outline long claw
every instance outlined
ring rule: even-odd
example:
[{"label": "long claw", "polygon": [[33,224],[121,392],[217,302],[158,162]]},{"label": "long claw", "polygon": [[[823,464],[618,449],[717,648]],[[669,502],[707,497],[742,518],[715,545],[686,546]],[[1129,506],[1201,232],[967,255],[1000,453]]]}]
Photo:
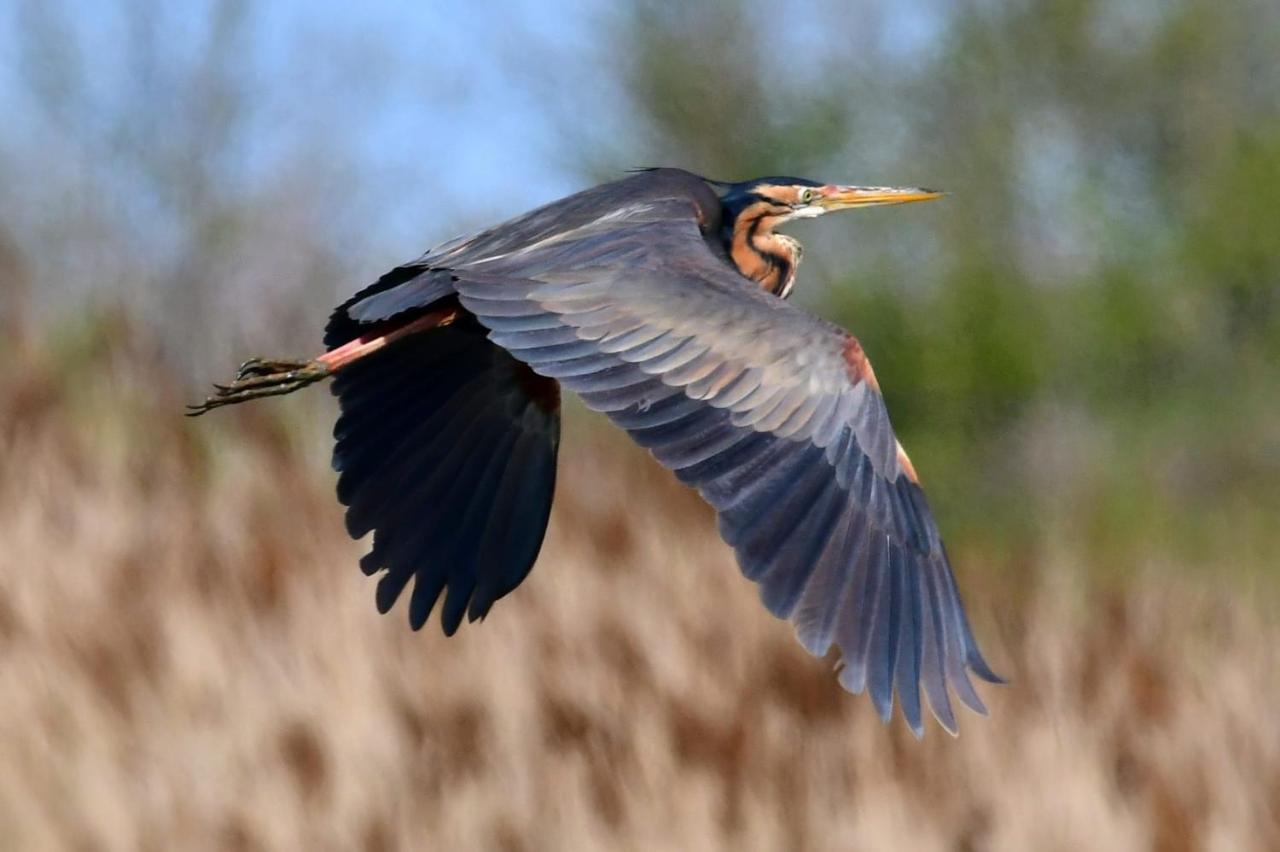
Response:
[{"label": "long claw", "polygon": [[254,375],[238,379],[225,389],[228,391],[243,391],[256,388],[275,387],[294,380],[300,374],[297,370],[283,373],[262,375]]},{"label": "long claw", "polygon": [[252,359],[242,364],[234,381],[229,384],[213,384],[216,393],[201,403],[187,406],[186,416],[199,416],[215,408],[264,397],[287,394],[325,378],[333,372],[332,367],[319,361],[304,362],[294,361],[272,361],[261,359]]},{"label": "long claw", "polygon": [[253,377],[264,376],[306,369],[312,362],[299,360],[282,360],[254,358],[248,360],[241,364],[237,371],[237,380]]}]

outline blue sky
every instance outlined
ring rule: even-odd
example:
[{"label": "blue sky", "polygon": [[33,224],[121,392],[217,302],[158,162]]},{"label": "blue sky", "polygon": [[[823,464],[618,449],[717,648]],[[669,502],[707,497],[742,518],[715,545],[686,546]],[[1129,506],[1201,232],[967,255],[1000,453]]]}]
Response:
[{"label": "blue sky", "polygon": [[[537,2],[430,4],[281,0],[249,5],[247,38],[236,42],[238,75],[251,110],[247,133],[235,140],[234,159],[245,180],[258,180],[280,165],[276,159],[297,147],[340,148],[371,193],[385,199],[386,228],[409,230],[401,215],[419,215],[414,204],[399,205],[395,199],[417,192],[442,195],[477,216],[499,212],[477,199],[500,200],[508,212],[565,193],[582,181],[556,153],[554,128],[541,101],[546,90],[585,80],[568,59],[590,38],[592,24],[605,7],[589,2],[560,3],[553,17]],[[18,157],[74,143],[78,131],[49,125],[39,94],[32,91],[30,68],[76,56],[86,73],[96,103],[109,112],[120,98],[136,98],[148,69],[131,49],[125,3],[63,2],[67,16],[57,40],[75,47],[59,56],[33,47],[33,22],[40,18],[37,3],[18,3],[0,15],[0,96],[8,127],[0,143]],[[169,68],[196,65],[209,39],[212,2],[143,3],[162,44],[159,61]],[[154,115],[164,115],[165,105],[157,102]]]},{"label": "blue sky", "polygon": [[[287,132],[340,133],[353,143],[361,164],[378,173],[439,183],[451,194],[502,193],[516,206],[567,191],[582,180],[560,155],[548,107],[581,111],[583,121],[617,124],[619,103],[608,92],[606,76],[592,71],[608,58],[594,43],[613,6],[604,0],[427,3],[276,0],[249,4],[249,38],[236,46],[262,122],[259,143],[265,147]],[[129,56],[129,33],[121,9],[141,8],[165,41],[165,52],[183,62],[198,56],[207,39],[214,0],[93,2],[58,2],[68,13],[68,31],[105,96],[139,70]],[[903,4],[853,3],[851,15],[865,9],[887,23],[888,42],[908,53],[933,38],[940,19],[930,2]],[[840,34],[825,27],[835,6],[817,1],[811,13],[782,16],[784,43],[793,44],[796,64],[825,50],[840,50]],[[19,57],[38,0],[21,0],[0,16],[0,56]],[[33,105],[24,97],[19,62],[0,61],[0,100],[9,116],[31,114]]]}]

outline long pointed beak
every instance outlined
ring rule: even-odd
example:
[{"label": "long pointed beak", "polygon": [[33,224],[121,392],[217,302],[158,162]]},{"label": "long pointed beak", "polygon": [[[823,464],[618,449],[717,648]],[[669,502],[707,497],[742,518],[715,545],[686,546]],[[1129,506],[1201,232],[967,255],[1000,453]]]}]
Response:
[{"label": "long pointed beak", "polygon": [[945,193],[930,189],[918,188],[872,187],[829,185],[819,188],[815,203],[829,211],[881,205],[889,205],[932,200],[942,197]]}]

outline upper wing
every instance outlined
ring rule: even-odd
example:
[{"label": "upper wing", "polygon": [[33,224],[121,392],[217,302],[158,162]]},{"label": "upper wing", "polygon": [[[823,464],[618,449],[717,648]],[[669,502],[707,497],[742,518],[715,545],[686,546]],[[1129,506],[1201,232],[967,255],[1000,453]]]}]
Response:
[{"label": "upper wing", "polygon": [[956,730],[947,685],[973,710],[985,711],[965,672],[998,683],[975,645],[937,529],[908,460],[896,441],[872,369],[855,338],[833,325],[757,289],[710,253],[685,202],[673,199],[639,202],[603,221],[493,259],[449,270],[462,304],[490,329],[490,338],[541,375],[554,378],[622,427],[717,509],[721,536],[734,547],[743,572],[760,585],[763,601],[774,614],[791,619],[804,646],[819,656],[838,643],[844,659],[840,682],[855,693],[867,690],[883,718],[891,715],[895,688],[905,717],[918,736],[922,731],[920,684],[943,727]]},{"label": "upper wing", "polygon": [[[668,210],[673,202],[684,217],[696,212],[698,204],[718,211],[719,201],[701,178],[678,169],[645,169],[624,179],[590,188],[535,209],[484,231],[456,238],[389,272],[335,309],[326,332],[326,344],[332,346],[358,335],[361,324],[385,320],[411,310],[425,307],[454,293],[451,271],[501,265],[507,267],[534,254],[545,256],[553,246],[579,243],[589,236],[613,233],[619,226],[632,222],[646,210]],[[619,216],[600,216],[600,209],[619,209]]]}]

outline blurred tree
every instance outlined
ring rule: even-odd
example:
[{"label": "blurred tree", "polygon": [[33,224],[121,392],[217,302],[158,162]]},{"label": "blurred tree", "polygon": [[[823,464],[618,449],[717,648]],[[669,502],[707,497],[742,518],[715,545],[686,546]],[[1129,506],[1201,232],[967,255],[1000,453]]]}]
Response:
[{"label": "blurred tree", "polygon": [[[37,251],[28,253],[34,276],[33,308],[44,317],[112,311],[122,303],[161,340],[164,357],[185,377],[206,372],[196,366],[211,359],[232,360],[251,340],[291,348],[313,347],[325,304],[336,297],[344,268],[326,228],[341,221],[340,211],[318,214],[346,157],[327,141],[271,151],[280,134],[263,133],[274,104],[257,88],[262,76],[254,41],[263,11],[240,0],[220,0],[176,6],[151,0],[119,0],[85,9],[75,2],[22,2],[11,10],[17,38],[15,102],[8,111],[27,117],[8,146],[0,147],[0,171],[7,189],[0,224]],[[315,304],[301,297],[302,292],[321,294]]]}]

